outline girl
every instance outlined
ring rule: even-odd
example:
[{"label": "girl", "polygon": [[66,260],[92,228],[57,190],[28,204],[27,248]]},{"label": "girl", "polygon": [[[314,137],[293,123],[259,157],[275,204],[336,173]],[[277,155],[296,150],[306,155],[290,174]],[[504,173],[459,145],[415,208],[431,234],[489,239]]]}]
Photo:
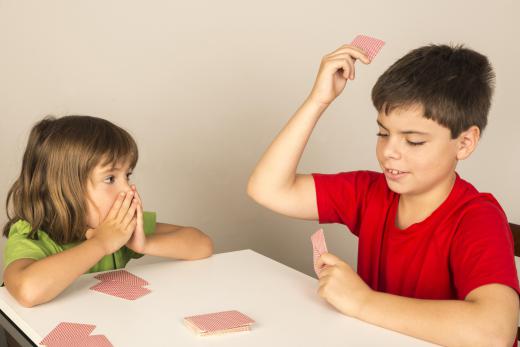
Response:
[{"label": "girl", "polygon": [[136,143],[126,131],[104,119],[86,116],[68,116],[57,119],[46,117],[32,128],[23,160],[20,177],[9,190],[6,203],[8,220],[3,231],[8,238],[4,252],[4,282],[7,289],[21,305],[29,307],[50,301],[63,291],[77,278],[84,273],[111,270],[125,267],[129,260],[147,254],[179,259],[197,259],[212,255],[212,240],[196,228],[156,223],[154,213],[144,212],[141,199],[134,185],[130,185],[129,178],[137,162],[138,154]]}]

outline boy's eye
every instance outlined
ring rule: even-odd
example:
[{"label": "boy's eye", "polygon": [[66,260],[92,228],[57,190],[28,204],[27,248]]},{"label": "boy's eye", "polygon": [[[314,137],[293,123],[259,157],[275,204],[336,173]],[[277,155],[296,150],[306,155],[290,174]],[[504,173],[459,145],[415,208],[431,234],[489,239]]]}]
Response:
[{"label": "boy's eye", "polygon": [[129,173],[128,172],[126,176],[127,180],[130,180],[130,176],[132,175],[132,172]]},{"label": "boy's eye", "polygon": [[419,146],[424,144],[425,142],[426,141],[418,142],[414,142],[407,140],[407,143],[412,146]]},{"label": "boy's eye", "polygon": [[113,176],[109,176],[104,179],[104,183],[111,184],[113,184],[115,180],[115,177]]},{"label": "boy's eye", "polygon": [[387,137],[388,135],[389,134],[385,134],[380,132],[376,134],[378,137]]}]

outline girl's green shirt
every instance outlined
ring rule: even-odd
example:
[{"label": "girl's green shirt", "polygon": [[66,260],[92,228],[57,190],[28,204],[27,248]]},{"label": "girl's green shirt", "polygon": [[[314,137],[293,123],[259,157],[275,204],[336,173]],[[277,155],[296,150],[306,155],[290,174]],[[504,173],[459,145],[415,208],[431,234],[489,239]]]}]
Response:
[{"label": "girl's green shirt", "polygon": [[[38,260],[74,247],[81,243],[81,241],[67,244],[59,244],[53,241],[45,231],[38,230],[36,239],[27,238],[32,229],[30,225],[26,220],[20,220],[11,226],[4,251],[4,269],[11,263],[16,260],[24,258]],[[133,258],[139,258],[144,255],[135,252],[124,246],[114,253],[105,256],[86,273],[89,273],[124,268],[129,261]],[[144,231],[146,235],[150,235],[155,231],[156,221],[156,214],[153,212],[144,212],[143,216],[144,222]]]}]

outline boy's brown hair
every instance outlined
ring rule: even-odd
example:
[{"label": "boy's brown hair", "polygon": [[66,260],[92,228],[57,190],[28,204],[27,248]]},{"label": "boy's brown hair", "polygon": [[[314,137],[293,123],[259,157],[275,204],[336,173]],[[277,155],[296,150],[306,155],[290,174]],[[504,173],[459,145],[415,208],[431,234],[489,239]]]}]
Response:
[{"label": "boy's brown hair", "polygon": [[420,104],[424,110],[424,117],[431,119],[451,130],[452,139],[456,138],[464,131],[474,125],[483,131],[487,123],[487,118],[494,88],[495,74],[486,56],[462,46],[430,45],[413,50],[398,60],[381,75],[374,86],[372,92],[372,101],[378,112],[389,114],[393,109]]},{"label": "boy's brown hair", "polygon": [[131,168],[135,167],[138,159],[137,145],[128,132],[104,119],[87,116],[67,116],[59,118],[49,117],[42,120],[32,128],[23,158],[20,176],[12,186],[7,194],[6,207],[8,220],[3,229],[3,233],[7,238],[11,226],[19,220],[25,220],[30,224],[32,229],[29,237],[35,238],[37,229],[43,230],[56,242],[61,244],[83,240],[87,229],[86,218],[87,181],[92,171],[98,164],[105,165],[128,161]]}]

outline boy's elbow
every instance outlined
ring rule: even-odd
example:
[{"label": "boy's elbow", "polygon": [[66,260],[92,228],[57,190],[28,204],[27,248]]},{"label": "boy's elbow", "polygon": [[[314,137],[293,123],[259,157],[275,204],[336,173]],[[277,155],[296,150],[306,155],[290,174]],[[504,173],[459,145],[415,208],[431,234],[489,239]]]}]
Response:
[{"label": "boy's elbow", "polygon": [[257,201],[257,197],[256,199],[257,194],[257,190],[253,177],[250,177],[248,181],[247,187],[246,191],[248,196],[254,200]]},{"label": "boy's elbow", "polygon": [[517,328],[515,323],[514,329],[510,329],[505,326],[501,324],[490,324],[486,327],[476,328],[473,335],[466,345],[471,346],[477,346],[487,347],[491,346],[496,347],[510,347],[513,345],[516,338]]},{"label": "boy's elbow", "polygon": [[256,183],[253,178],[250,178],[247,187],[247,195],[257,203],[265,207],[269,207],[269,201],[271,201],[274,195],[272,191],[270,194],[269,190]]}]

